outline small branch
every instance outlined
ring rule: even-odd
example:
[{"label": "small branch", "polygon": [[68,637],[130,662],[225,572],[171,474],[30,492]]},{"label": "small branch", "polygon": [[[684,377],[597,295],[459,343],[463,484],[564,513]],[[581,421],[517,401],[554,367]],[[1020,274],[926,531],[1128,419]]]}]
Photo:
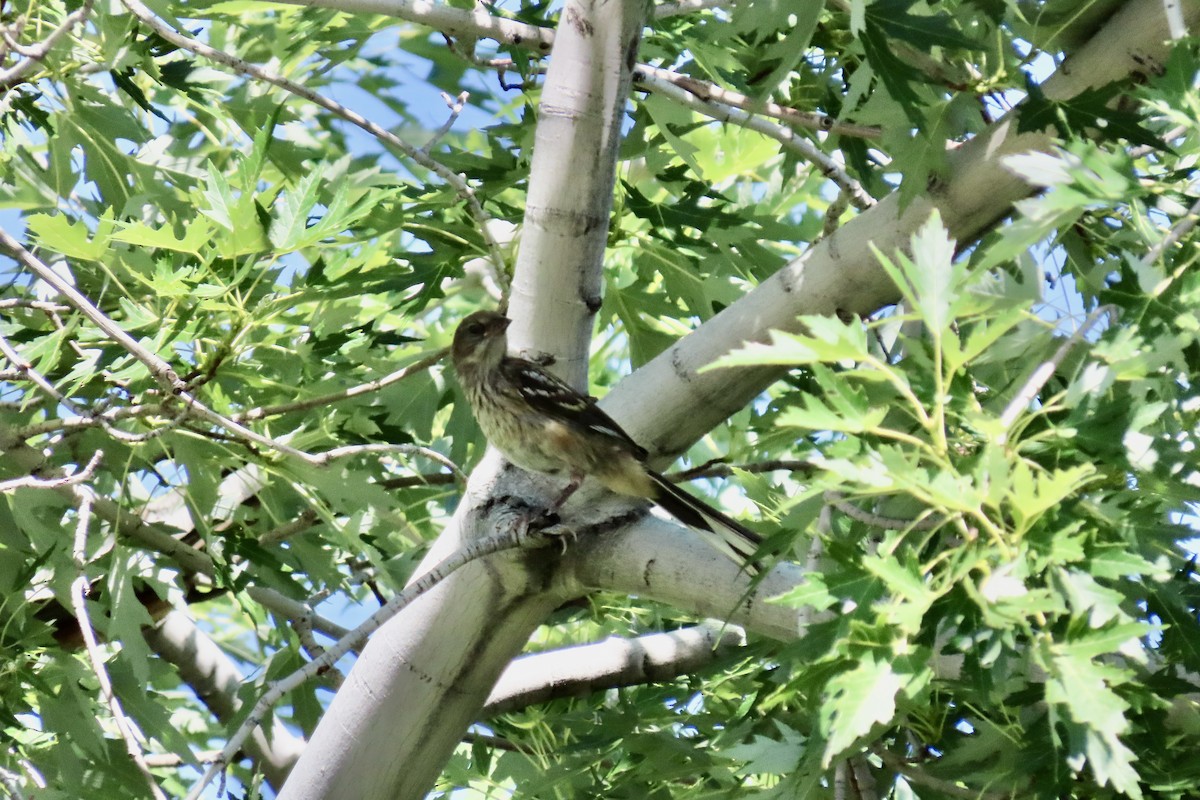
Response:
[{"label": "small branch", "polygon": [[80,292],[54,270],[34,256],[5,230],[0,227],[0,247],[10,252],[14,258],[66,298],[72,306],[78,310],[106,334],[130,353],[149,370],[152,377],[168,392],[175,393],[182,391],[184,387],[177,374],[166,361],[143,347]]},{"label": "small branch", "polygon": [[[43,60],[53,46],[75,26],[82,23],[91,13],[95,0],[85,0],[77,10],[66,16],[61,24],[52,31],[46,38],[34,45],[26,47],[20,46],[14,41],[8,41],[13,50],[24,56],[24,60],[5,70],[0,70],[0,88],[10,87],[24,79],[25,74],[29,72],[35,64]],[[9,40],[9,32],[5,30],[5,38]]]},{"label": "small branch", "polygon": [[714,103],[640,68],[634,68],[634,79],[642,88],[659,93],[716,120],[738,125],[757,132],[774,139],[816,165],[823,175],[845,192],[855,206],[863,210],[872,206],[877,202],[839,164],[812,143],[795,133],[792,129],[739,109]]},{"label": "small branch", "polygon": [[923,531],[934,530],[947,522],[945,518],[931,517],[911,519],[896,518],[876,514],[862,510],[845,499],[845,495],[840,492],[829,490],[824,493],[824,500],[838,509],[851,518],[870,526],[886,530],[916,530]]},{"label": "small branch", "polygon": [[[64,432],[92,427],[104,427],[119,419],[148,416],[163,412],[162,404],[151,405],[147,404],[116,408],[67,419],[58,418],[32,424],[22,428],[13,429],[13,436],[23,441],[38,436],[49,433]],[[122,432],[127,436],[141,438],[145,436]]]},{"label": "small branch", "polygon": [[644,82],[652,86],[664,81],[688,92],[701,101],[718,104],[750,113],[773,118],[797,127],[865,139],[879,139],[882,135],[880,128],[840,122],[834,118],[818,112],[805,112],[768,101],[759,101],[740,93],[720,87],[715,84],[673,71],[639,63],[635,68],[634,82]]},{"label": "small branch", "polygon": [[93,425],[98,425],[115,438],[130,443],[141,443],[162,434],[162,429],[143,434],[131,434],[112,427],[102,416],[96,415],[80,407],[56,389],[50,381],[33,368],[32,364],[21,357],[18,351],[12,347],[7,338],[0,334],[0,351],[14,366],[23,378],[33,383],[71,413],[84,420],[88,420]]},{"label": "small branch", "polygon": [[462,91],[456,99],[442,91],[441,96],[451,112],[445,122],[436,130],[431,138],[419,151],[428,157],[433,148],[450,130],[464,108],[470,94],[466,91]]},{"label": "small branch", "polygon": [[40,479],[32,476],[12,479],[0,482],[0,494],[24,488],[55,489],[82,483],[91,480],[103,456],[102,451],[97,450],[82,470],[71,475],[48,479]]},{"label": "small branch", "polygon": [[745,632],[737,626],[716,621],[670,632],[650,634],[627,639],[613,636],[602,642],[525,655],[514,660],[499,678],[484,707],[484,715],[492,715],[563,697],[578,697],[611,688],[666,681],[698,670],[745,645]]},{"label": "small branch", "polygon": [[390,16],[430,27],[453,37],[463,36],[494,40],[503,44],[524,47],[545,55],[550,51],[554,38],[553,29],[525,23],[491,14],[477,5],[471,10],[456,8],[447,4],[428,2],[424,0],[279,0],[290,5],[330,8],[349,13],[357,12]]},{"label": "small branch", "polygon": [[260,725],[266,714],[284,695],[331,668],[345,655],[363,643],[369,635],[415,600],[471,561],[508,549],[542,547],[554,540],[555,532],[551,530],[533,530],[525,526],[515,526],[512,530],[471,543],[441,561],[327,650],[319,657],[285,678],[272,684],[260,698],[244,721],[229,739],[220,758],[207,770],[188,795],[188,800],[198,800],[204,789],[228,764],[250,734]]},{"label": "small branch", "polygon": [[1026,382],[1010,402],[1002,414],[1000,420],[1003,431],[998,438],[1001,445],[1005,444],[1012,427],[1020,415],[1033,401],[1049,379],[1055,373],[1071,350],[1075,347],[1100,320],[1107,319],[1111,324],[1115,324],[1117,317],[1117,309],[1111,305],[1104,305],[1095,309],[1072,335],[1064,340],[1051,358],[1036,367]]},{"label": "small branch", "polygon": [[242,422],[330,405],[340,401],[380,390],[426,370],[443,360],[450,350],[443,348],[414,363],[393,372],[379,379],[366,382],[342,391],[304,400],[270,406],[259,407],[234,415],[233,419]]},{"label": "small branch", "polygon": [[[464,201],[478,228],[498,272],[503,276],[504,255],[489,229],[490,215],[485,211],[465,178],[362,115],[306,87],[265,68],[256,65],[179,33],[157,19],[151,10],[139,0],[122,0],[123,4],[140,20],[160,36],[173,44],[302,98],[359,127],[394,148],[441,178]],[[340,10],[355,10],[347,7]]]},{"label": "small branch", "polygon": [[333,638],[340,640],[351,634],[351,630],[337,624],[315,613],[310,605],[294,600],[271,588],[250,584],[245,591],[249,597],[267,609],[289,620],[297,620],[308,616],[313,628]]},{"label": "small branch", "polygon": [[[271,530],[259,535],[258,540],[259,544],[266,545],[280,542],[313,528],[319,520],[318,514],[313,509],[306,509],[293,521],[280,525]],[[452,480],[454,476],[446,475],[444,477]],[[443,473],[438,473],[440,477]]]},{"label": "small branch", "polygon": [[802,472],[810,473],[819,469],[810,462],[802,460],[773,460],[749,464],[734,465],[726,463],[721,459],[715,459],[698,466],[669,474],[665,477],[674,482],[684,482],[699,479],[718,477],[729,477],[740,471],[755,474],[777,471]]},{"label": "small branch", "polygon": [[379,480],[378,485],[386,489],[409,488],[424,486],[449,485],[455,483],[456,476],[452,474],[440,473],[421,473],[413,475],[401,476]]},{"label": "small branch", "polygon": [[1168,248],[1177,243],[1200,223],[1200,198],[1188,210],[1186,214],[1175,224],[1167,234],[1148,251],[1142,260],[1142,264],[1149,264],[1158,260]]},{"label": "small branch", "polygon": [[145,759],[147,765],[156,768],[192,767],[198,763],[210,763],[220,757],[220,751],[212,750],[210,751],[202,751],[191,754],[186,761],[178,754],[167,753],[146,754]]},{"label": "small branch", "polygon": [[10,800],[25,800],[25,796],[21,788],[22,779],[20,774],[0,767],[0,785],[8,795]]},{"label": "small branch", "polygon": [[8,298],[6,299],[0,299],[0,309],[21,308],[25,308],[42,311],[52,314],[60,314],[69,311],[70,307],[43,301],[39,301],[22,298]]},{"label": "small branch", "polygon": [[[258,433],[212,410],[193,395],[187,385],[166,361],[143,347],[100,310],[84,295],[0,228],[0,245],[7,249],[23,264],[66,297],[70,304],[82,313],[147,367],[151,374],[169,394],[183,403],[187,411],[243,439],[299,459],[314,466],[323,466],[336,456],[319,455],[315,456]],[[17,355],[4,352],[20,370],[23,363]],[[61,398],[57,391],[44,380],[44,388]],[[136,0],[124,0],[128,4],[141,4]],[[0,351],[6,345],[6,341],[0,341]]]},{"label": "small branch", "polygon": [[158,800],[166,800],[166,796],[158,785],[143,757],[143,752],[132,725],[124,713],[120,703],[113,690],[87,609],[86,600],[89,584],[86,574],[86,542],[92,507],[91,492],[84,494],[78,509],[79,517],[74,539],[73,554],[77,576],[72,586],[71,597],[76,620],[83,638],[85,649],[93,671],[99,683],[101,694],[109,708],[114,721],[134,765],[147,781],[151,795]]},{"label": "small branch", "polygon": [[462,480],[466,481],[466,476],[455,463],[437,451],[422,446],[406,444],[373,443],[375,444],[352,445],[335,448],[312,457],[311,463],[317,466],[325,466],[335,460],[370,453],[376,453],[383,452],[387,453],[398,452],[410,455],[419,455],[443,465]]}]

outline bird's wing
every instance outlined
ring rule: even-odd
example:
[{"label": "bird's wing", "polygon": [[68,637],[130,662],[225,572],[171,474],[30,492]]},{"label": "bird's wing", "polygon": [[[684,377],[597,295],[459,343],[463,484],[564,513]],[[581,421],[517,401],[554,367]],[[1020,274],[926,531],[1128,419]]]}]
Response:
[{"label": "bird's wing", "polygon": [[611,417],[598,407],[596,398],[581,393],[532,361],[509,356],[504,366],[511,371],[510,377],[526,401],[539,411],[572,426],[586,428],[620,442],[631,450],[640,461],[646,457],[646,451],[631,438]]}]

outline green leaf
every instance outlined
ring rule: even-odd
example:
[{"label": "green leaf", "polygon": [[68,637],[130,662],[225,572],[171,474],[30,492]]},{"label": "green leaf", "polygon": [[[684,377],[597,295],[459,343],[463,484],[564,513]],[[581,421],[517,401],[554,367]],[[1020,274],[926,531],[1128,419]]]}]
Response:
[{"label": "green leaf", "polygon": [[273,218],[268,233],[268,237],[274,246],[285,252],[296,249],[304,239],[308,225],[308,217],[313,211],[317,201],[317,196],[323,177],[323,170],[315,170],[304,175],[294,190],[286,192],[273,208]]},{"label": "green leaf", "polygon": [[956,26],[954,17],[944,13],[937,13],[917,15],[908,12],[918,0],[876,0],[865,8],[865,25],[875,24],[889,36],[908,42],[926,50],[936,47],[973,50],[983,49],[980,44],[962,34]]},{"label": "green leaf", "polygon": [[186,226],[182,238],[176,237],[172,229],[166,226],[155,228],[139,222],[125,223],[113,234],[112,239],[134,245],[152,248],[160,248],[172,251],[187,253],[200,257],[202,251],[211,240],[212,229],[203,219],[196,219]]},{"label": "green leaf", "polygon": [[1098,138],[1102,141],[1124,140],[1130,144],[1140,144],[1169,152],[1169,146],[1146,126],[1139,114],[1124,110],[1113,101],[1128,88],[1119,83],[1089,89],[1064,100],[1049,100],[1032,77],[1026,74],[1026,89],[1029,95],[1020,107],[1018,119],[1018,132],[1039,132],[1051,127],[1063,139],[1073,139],[1086,136]]},{"label": "green leaf", "polygon": [[753,342],[732,351],[705,367],[701,371],[731,367],[767,365],[785,365],[794,366],[845,360],[858,361],[867,358],[869,354],[865,328],[860,324],[845,324],[833,317],[817,316],[805,316],[798,319],[808,334],[794,334],[776,330],[770,331],[771,342],[767,344]]},{"label": "green leaf", "polygon": [[822,698],[820,713],[820,730],[826,739],[821,764],[826,767],[861,737],[866,736],[878,724],[889,724],[895,715],[897,694],[906,684],[905,678],[895,673],[887,660],[868,657],[850,670],[841,673],[829,681]]},{"label": "green leaf", "polygon": [[26,218],[26,225],[29,231],[36,236],[39,244],[68,258],[95,261],[99,260],[107,253],[111,236],[111,224],[102,224],[94,236],[83,221],[69,219],[66,214],[33,214]]}]

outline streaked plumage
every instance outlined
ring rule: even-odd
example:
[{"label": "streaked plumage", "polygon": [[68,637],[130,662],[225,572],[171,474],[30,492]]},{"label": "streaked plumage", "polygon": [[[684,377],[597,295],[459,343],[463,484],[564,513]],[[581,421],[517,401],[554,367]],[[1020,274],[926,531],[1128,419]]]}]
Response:
[{"label": "streaked plumage", "polygon": [[620,494],[651,499],[682,522],[708,535],[709,542],[754,573],[755,565],[748,562],[761,544],[761,536],[676,486],[646,464],[647,452],[597,405],[595,398],[582,394],[532,361],[508,355],[506,331],[510,321],[497,312],[477,311],[462,320],[456,332],[451,354],[467,399],[484,434],[513,464],[530,471],[568,475],[571,481],[554,505],[560,506],[587,475],[595,478],[605,487]]}]

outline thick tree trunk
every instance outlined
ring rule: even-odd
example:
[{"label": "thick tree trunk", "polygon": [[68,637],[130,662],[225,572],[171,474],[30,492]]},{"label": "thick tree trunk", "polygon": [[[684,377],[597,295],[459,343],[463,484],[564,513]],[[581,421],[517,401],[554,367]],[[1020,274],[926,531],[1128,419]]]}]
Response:
[{"label": "thick tree trunk", "polygon": [[[528,639],[531,632],[564,597],[549,590],[530,562],[544,561],[544,553],[528,557],[494,557],[466,566],[376,632],[320,723],[280,797],[284,800],[318,799],[390,800],[425,796],[468,725],[475,720],[499,674]],[[510,312],[515,322],[510,332],[515,346],[553,352],[564,375],[578,383],[585,381],[590,320],[598,300],[620,129],[645,10],[642,0],[569,0],[563,9],[543,94],[532,166],[526,224]],[[488,533],[485,500],[495,492],[495,458],[478,468],[458,513],[426,563],[454,549],[459,543]]]}]

